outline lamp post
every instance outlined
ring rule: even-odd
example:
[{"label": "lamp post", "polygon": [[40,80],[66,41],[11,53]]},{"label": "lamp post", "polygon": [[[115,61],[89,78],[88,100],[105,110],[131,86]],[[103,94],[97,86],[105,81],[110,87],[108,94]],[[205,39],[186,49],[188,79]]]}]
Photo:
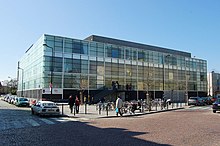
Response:
[{"label": "lamp post", "polygon": [[53,89],[53,75],[54,65],[53,61],[54,63],[54,48],[50,46],[46,45],[48,44],[44,44],[42,45],[52,49],[52,54],[51,63],[52,61],[50,69],[51,74],[50,79],[50,86],[49,84],[50,87],[50,91],[51,97],[52,99]]},{"label": "lamp post", "polygon": [[22,87],[21,91],[21,95],[23,98],[23,73],[24,69],[18,66],[18,70],[19,68],[22,72],[22,86],[21,89]]}]

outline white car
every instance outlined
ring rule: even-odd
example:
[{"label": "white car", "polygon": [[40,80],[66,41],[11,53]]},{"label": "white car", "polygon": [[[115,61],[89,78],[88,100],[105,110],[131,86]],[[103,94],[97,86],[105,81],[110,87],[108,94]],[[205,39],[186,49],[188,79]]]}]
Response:
[{"label": "white car", "polygon": [[15,104],[17,96],[12,96],[11,99],[10,103],[13,104]]},{"label": "white car", "polygon": [[60,111],[59,108],[54,102],[50,101],[38,101],[37,103],[31,106],[31,110],[32,114],[37,114],[41,116],[42,115],[60,115]]}]

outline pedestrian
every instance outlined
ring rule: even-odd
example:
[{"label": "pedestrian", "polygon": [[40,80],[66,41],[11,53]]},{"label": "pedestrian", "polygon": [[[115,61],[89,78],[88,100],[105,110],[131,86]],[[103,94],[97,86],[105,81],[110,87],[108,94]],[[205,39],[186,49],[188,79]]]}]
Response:
[{"label": "pedestrian", "polygon": [[72,97],[72,95],[70,95],[68,101],[69,106],[71,114],[73,111],[73,109],[74,101]]},{"label": "pedestrian", "polygon": [[162,98],[161,105],[161,110],[164,109],[165,109],[167,102],[166,101],[164,93]]},{"label": "pedestrian", "polygon": [[119,84],[118,81],[116,81],[115,86],[116,90],[120,89],[119,88]]},{"label": "pedestrian", "polygon": [[77,115],[79,112],[79,110],[80,102],[77,96],[76,97],[75,101],[76,111]]},{"label": "pedestrian", "polygon": [[118,113],[119,113],[121,117],[122,116],[122,112],[121,111],[123,104],[123,102],[120,96],[119,95],[116,101],[116,114],[118,117]]}]

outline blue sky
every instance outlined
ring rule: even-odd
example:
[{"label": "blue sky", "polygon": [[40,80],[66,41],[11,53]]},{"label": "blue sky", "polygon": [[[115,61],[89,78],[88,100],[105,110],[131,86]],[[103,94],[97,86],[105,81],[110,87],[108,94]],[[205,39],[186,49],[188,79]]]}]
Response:
[{"label": "blue sky", "polygon": [[17,70],[17,62],[23,55],[25,51],[29,48],[31,44],[35,43],[43,33],[57,35],[80,39],[83,39],[92,34],[100,35],[110,37],[147,44],[183,51],[189,52],[197,58],[207,60],[208,64],[208,72],[213,71],[220,72],[219,54],[220,44],[220,0],[136,0],[138,1],[129,0],[61,0],[0,0],[0,48],[1,60],[0,64],[1,68],[0,77],[0,81],[9,79],[7,77],[16,78]]}]

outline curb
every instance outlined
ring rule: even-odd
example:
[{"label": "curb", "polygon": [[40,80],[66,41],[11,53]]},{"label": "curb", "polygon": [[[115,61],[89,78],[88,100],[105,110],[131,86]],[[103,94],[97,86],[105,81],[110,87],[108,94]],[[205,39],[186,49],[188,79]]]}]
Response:
[{"label": "curb", "polygon": [[[170,109],[166,110],[154,111],[143,113],[139,113],[127,115],[121,116],[124,117],[128,117],[137,116],[141,116],[151,114],[155,114],[164,112],[173,111],[177,110],[184,109],[184,107],[180,108]],[[97,117],[100,118],[110,118],[121,117],[119,116],[108,116],[104,117]]]},{"label": "curb", "polygon": [[[170,109],[166,110],[152,111],[144,113],[139,113],[133,114],[123,115],[122,117],[126,117],[141,116],[150,114],[154,114],[166,112],[178,110],[185,109],[184,107],[179,107],[181,108]],[[83,119],[100,119],[104,118],[102,119],[115,118],[119,117],[121,116],[115,116],[117,115],[113,116],[109,116],[97,117],[87,117],[83,116],[83,117],[76,116],[72,115],[74,116],[65,115],[61,115],[61,117],[66,117],[80,119],[78,120]]]}]

